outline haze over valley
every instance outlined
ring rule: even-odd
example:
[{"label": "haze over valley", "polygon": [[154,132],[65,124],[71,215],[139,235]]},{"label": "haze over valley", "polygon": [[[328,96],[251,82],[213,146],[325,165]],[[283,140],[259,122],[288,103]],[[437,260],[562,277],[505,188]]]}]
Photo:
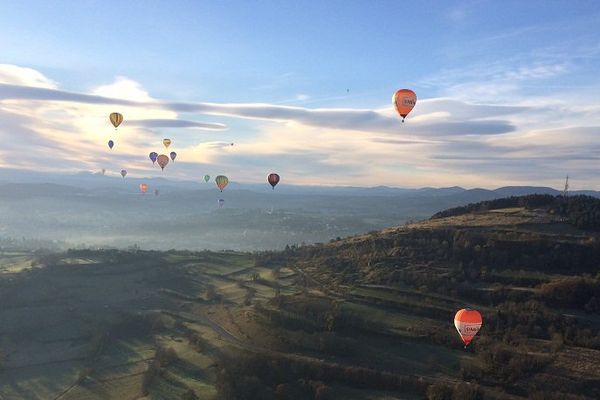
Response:
[{"label": "haze over valley", "polygon": [[[557,189],[535,187],[507,187],[494,190],[478,189],[464,189],[460,187],[409,189],[385,187],[336,187],[280,185],[275,192],[268,185],[231,183],[222,194],[211,181],[179,181],[162,178],[139,179],[110,176],[97,173],[83,173],[71,175],[56,175],[10,171],[0,173],[0,232],[3,241],[35,248],[43,241],[45,247],[64,249],[71,247],[104,247],[125,248],[136,246],[144,249],[235,250],[251,251],[283,249],[288,245],[309,244],[371,231],[424,219],[441,210],[474,202],[508,196],[534,193],[559,194]],[[137,186],[144,181],[150,189],[143,195]],[[581,191],[586,194],[600,196],[596,191]],[[225,200],[222,209],[218,204],[219,199]],[[154,193],[155,188],[159,190],[158,197]]]}]

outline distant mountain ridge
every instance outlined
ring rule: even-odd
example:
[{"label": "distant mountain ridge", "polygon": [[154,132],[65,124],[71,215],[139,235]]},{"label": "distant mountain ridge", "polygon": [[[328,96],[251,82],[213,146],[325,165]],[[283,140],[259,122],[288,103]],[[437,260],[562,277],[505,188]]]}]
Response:
[{"label": "distant mountain ridge", "polygon": [[[494,189],[476,188],[467,189],[459,186],[437,188],[433,187],[411,188],[393,187],[381,185],[372,187],[346,186],[292,185],[283,183],[277,186],[276,194],[336,195],[369,196],[419,196],[450,197],[454,196],[458,199],[463,198],[467,201],[480,201],[509,196],[520,196],[530,194],[548,194],[557,195],[563,192],[549,187],[537,186],[507,186]],[[123,177],[112,175],[103,175],[99,172],[90,172],[86,171],[72,174],[56,174],[0,168],[0,185],[10,184],[54,184],[68,187],[88,189],[105,188],[111,187],[118,191],[122,189]],[[137,184],[145,182],[152,186],[158,186],[185,191],[204,190],[215,189],[214,182],[210,181],[206,183],[199,177],[197,181],[187,180],[173,180],[162,177],[138,178],[126,176],[125,181]],[[266,183],[244,183],[231,180],[227,190],[246,190],[260,192],[271,192],[271,187]],[[590,190],[570,191],[573,195],[582,194],[600,198],[600,191]]]},{"label": "distant mountain ridge", "polygon": [[[302,186],[279,184],[274,191],[267,183],[238,183],[233,180],[221,194],[214,182],[170,180],[162,177],[139,178],[88,172],[62,175],[36,172],[0,169],[0,238],[25,238],[63,241],[75,245],[82,243],[121,247],[138,244],[144,248],[163,249],[204,249],[269,250],[285,248],[288,244],[323,242],[339,237],[344,237],[429,218],[440,211],[473,203],[524,194],[561,194],[558,190],[544,187],[510,186],[492,190],[479,188],[467,189],[458,186],[441,188],[424,187],[415,189],[390,187]],[[140,193],[139,185],[142,181],[149,185],[147,194]],[[584,193],[599,198],[600,192],[584,191],[572,194]],[[224,199],[224,208],[219,208],[218,199]],[[159,196],[154,196],[154,189],[159,189]]]}]

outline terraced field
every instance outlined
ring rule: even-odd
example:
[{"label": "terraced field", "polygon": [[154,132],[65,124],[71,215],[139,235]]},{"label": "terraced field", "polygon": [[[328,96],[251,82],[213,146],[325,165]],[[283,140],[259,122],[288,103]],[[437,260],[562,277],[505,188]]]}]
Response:
[{"label": "terraced field", "polygon": [[[600,385],[600,342],[597,338],[600,319],[590,308],[547,307],[548,284],[560,284],[570,276],[561,262],[545,269],[532,255],[531,248],[547,257],[549,251],[568,252],[577,246],[583,270],[588,253],[595,251],[594,242],[582,231],[571,232],[539,213],[514,209],[428,221],[322,245],[291,249],[281,253],[99,251],[83,250],[57,254],[2,253],[0,263],[0,398],[13,400],[138,399],[415,399],[466,393],[473,398],[547,398],[539,383],[554,382],[563,399],[593,399]],[[470,349],[464,349],[451,323],[455,311],[465,306],[477,307],[484,316],[484,328]],[[509,242],[519,246],[514,252],[503,253]],[[595,283],[588,270],[582,274],[589,284]]]}]

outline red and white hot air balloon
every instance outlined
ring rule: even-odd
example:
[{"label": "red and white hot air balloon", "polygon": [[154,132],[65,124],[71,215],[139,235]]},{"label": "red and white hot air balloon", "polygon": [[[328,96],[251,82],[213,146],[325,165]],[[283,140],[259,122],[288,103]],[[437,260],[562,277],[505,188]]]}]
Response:
[{"label": "red and white hot air balloon", "polygon": [[469,345],[475,336],[479,331],[482,325],[482,317],[480,313],[476,310],[470,309],[462,309],[457,312],[454,319],[454,324],[459,334],[465,345],[465,347]]}]

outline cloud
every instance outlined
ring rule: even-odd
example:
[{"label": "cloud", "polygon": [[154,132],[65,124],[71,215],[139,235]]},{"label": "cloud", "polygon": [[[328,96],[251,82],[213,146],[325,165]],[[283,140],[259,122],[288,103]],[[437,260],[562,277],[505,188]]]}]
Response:
[{"label": "cloud", "polygon": [[402,145],[423,144],[427,144],[436,143],[435,141],[431,141],[406,139],[384,138],[374,138],[370,141],[377,143],[389,144],[398,145]]},{"label": "cloud", "polygon": [[492,105],[478,104],[474,104],[450,98],[426,99],[418,102],[419,107],[415,109],[414,119],[422,115],[426,116],[444,110],[444,116],[456,121],[475,119],[493,118],[523,113],[531,110],[531,107],[523,106]]},{"label": "cloud", "polygon": [[[492,121],[480,119],[498,115],[505,115],[511,112],[523,110],[521,108],[496,106],[476,105],[448,100],[443,100],[429,104],[424,100],[424,112],[415,113],[416,121],[408,128],[404,128],[400,125],[398,116],[392,113],[391,106],[383,110],[322,108],[313,109],[301,107],[256,103],[242,104],[202,103],[193,103],[146,101],[142,102],[129,100],[115,99],[102,96],[81,94],[62,91],[0,84],[0,99],[20,99],[71,102],[90,104],[107,104],[168,110],[180,113],[198,113],[261,120],[285,122],[294,122],[309,126],[345,130],[398,134],[403,129],[422,135],[486,135],[507,133],[513,131],[511,124],[506,121]],[[449,119],[459,120],[467,118],[467,114],[476,120],[470,121],[442,123],[427,123],[426,112],[435,113],[435,110],[446,106],[450,109]],[[185,126],[212,129],[223,128],[217,124],[207,123],[180,122],[179,128]],[[150,127],[151,125],[160,126],[162,120],[152,119],[149,123],[137,122],[137,126]],[[178,124],[171,120],[172,125]]]},{"label": "cloud", "polygon": [[228,148],[235,144],[232,142],[206,142],[199,145],[202,147],[214,149]]},{"label": "cloud", "polygon": [[42,74],[34,69],[7,64],[0,64],[0,83],[5,84],[53,89],[57,88],[57,84],[53,81],[47,78]]},{"label": "cloud", "polygon": [[[420,100],[404,125],[390,105],[371,108],[314,108],[262,103],[234,103],[174,102],[153,98],[139,83],[123,77],[86,93],[64,91],[55,83],[36,71],[19,68],[4,68],[0,86],[0,138],[5,144],[0,151],[4,165],[18,168],[78,171],[84,169],[97,171],[103,168],[116,173],[123,167],[133,176],[167,175],[172,178],[195,179],[199,173],[224,173],[238,181],[263,182],[266,172],[277,171],[288,183],[311,184],[430,186],[493,186],[523,183],[557,184],[567,172],[594,186],[596,169],[600,167],[600,145],[596,145],[600,124],[600,108],[593,103],[577,102],[567,95],[520,98],[505,104],[481,104],[456,96]],[[148,152],[163,149],[161,129],[203,129],[202,135],[178,136],[178,130],[168,131],[178,158],[162,173],[148,159]],[[124,114],[127,121],[116,130],[108,123],[107,114],[117,109]],[[525,81],[542,78],[545,73],[564,73],[550,70],[519,71]],[[111,152],[105,144],[110,138],[117,143]],[[211,115],[220,122],[205,122],[206,115]],[[506,83],[519,84],[516,77]]]},{"label": "cloud", "polygon": [[[0,83],[0,100],[26,100],[43,101],[70,102],[86,104],[99,104],[112,105],[135,106],[141,106],[139,102],[114,98],[110,98],[102,96],[76,93],[49,88]],[[151,105],[146,103],[146,106]]]},{"label": "cloud", "polygon": [[117,77],[114,83],[103,85],[95,89],[92,93],[95,95],[103,97],[124,100],[128,100],[138,102],[149,102],[153,101],[148,92],[142,88],[142,86],[136,81],[123,77]]},{"label": "cloud", "polygon": [[205,130],[219,131],[227,129],[227,125],[220,123],[214,123],[202,122],[178,119],[146,119],[142,120],[128,120],[126,125],[131,126],[147,128],[195,128]]}]

